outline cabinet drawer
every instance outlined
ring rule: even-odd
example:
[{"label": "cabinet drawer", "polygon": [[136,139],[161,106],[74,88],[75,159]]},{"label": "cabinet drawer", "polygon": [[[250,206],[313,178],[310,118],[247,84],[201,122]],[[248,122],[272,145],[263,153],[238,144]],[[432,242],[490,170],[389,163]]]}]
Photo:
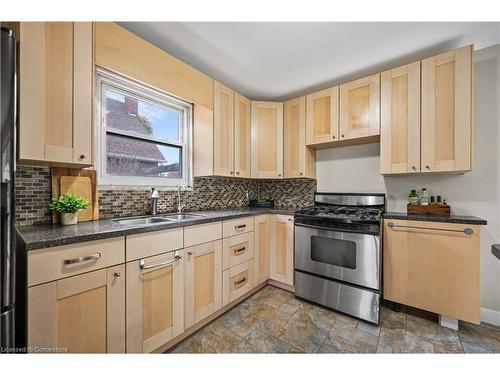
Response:
[{"label": "cabinet drawer", "polygon": [[126,260],[129,261],[159,254],[174,250],[181,249],[183,248],[183,228],[177,228],[161,231],[137,234],[126,236]]},{"label": "cabinet drawer", "polygon": [[211,223],[192,226],[184,228],[184,247],[188,247],[196,245],[202,243],[214,241],[222,238],[222,222],[214,222],[216,223]]},{"label": "cabinet drawer", "polygon": [[254,242],[253,233],[247,233],[240,235],[231,237],[223,239],[223,270],[225,270],[254,258]]},{"label": "cabinet drawer", "polygon": [[28,254],[28,286],[31,286],[99,269],[109,267],[116,264],[124,263],[125,259],[125,244],[124,237],[115,238],[61,246],[41,250],[31,251]]},{"label": "cabinet drawer", "polygon": [[240,218],[232,220],[228,220],[223,222],[223,236],[224,238],[254,231],[254,217],[243,217],[245,218]]},{"label": "cabinet drawer", "polygon": [[253,259],[231,268],[223,272],[223,305],[226,305],[240,297],[252,289],[254,285],[254,262]]}]

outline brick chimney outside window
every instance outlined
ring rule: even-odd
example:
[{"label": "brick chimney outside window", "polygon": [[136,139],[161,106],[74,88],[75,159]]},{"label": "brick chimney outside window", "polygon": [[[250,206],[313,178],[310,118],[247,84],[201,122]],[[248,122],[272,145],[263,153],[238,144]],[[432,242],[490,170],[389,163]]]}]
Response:
[{"label": "brick chimney outside window", "polygon": [[127,106],[128,114],[133,116],[137,116],[138,114],[138,103],[137,99],[135,99],[125,96],[125,105]]}]

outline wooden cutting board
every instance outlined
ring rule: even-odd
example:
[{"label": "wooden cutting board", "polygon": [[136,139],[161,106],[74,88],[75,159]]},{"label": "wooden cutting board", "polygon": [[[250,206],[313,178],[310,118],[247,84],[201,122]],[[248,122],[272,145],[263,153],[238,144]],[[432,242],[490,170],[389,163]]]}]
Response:
[{"label": "wooden cutting board", "polygon": [[[54,167],[51,169],[52,185],[52,196],[57,197],[65,193],[61,191],[61,177],[85,177],[90,179],[91,183],[91,194],[90,199],[86,198],[89,202],[89,207],[85,211],[91,212],[90,218],[82,217],[83,211],[79,214],[79,221],[94,220],[99,220],[99,213],[98,194],[96,178],[96,171],[89,169],[76,169],[60,167]],[[60,215],[54,211],[53,214],[53,223],[58,223],[60,220]]]},{"label": "wooden cutting board", "polygon": [[60,179],[60,191],[61,195],[72,193],[87,200],[89,204],[87,208],[80,211],[78,215],[78,221],[87,221],[92,220],[93,207],[92,194],[92,186],[90,177],[76,176],[62,176]]}]

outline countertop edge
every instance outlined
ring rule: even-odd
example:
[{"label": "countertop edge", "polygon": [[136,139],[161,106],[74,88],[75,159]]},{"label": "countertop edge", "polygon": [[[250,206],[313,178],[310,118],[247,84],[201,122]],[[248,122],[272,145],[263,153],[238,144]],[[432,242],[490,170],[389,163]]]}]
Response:
[{"label": "countertop edge", "polygon": [[[117,237],[142,233],[146,233],[210,223],[213,222],[267,214],[276,214],[293,215],[298,208],[248,208],[247,211],[237,212],[238,209],[219,210],[201,211],[193,211],[193,213],[207,213],[213,216],[186,220],[178,222],[171,222],[152,225],[117,227],[109,229],[97,230],[92,233],[86,233],[80,234],[76,233],[63,235],[59,238],[47,238],[43,236],[44,231],[63,230],[67,228],[57,225],[52,225],[16,226],[16,231],[25,251],[31,251],[44,249],[52,247],[68,245],[83,242],[95,241]],[[27,229],[32,230],[40,229],[40,233],[39,238],[35,239],[28,238],[35,232],[27,233]],[[77,224],[67,229],[78,229],[78,225],[85,225],[88,223],[96,223],[96,221]],[[103,225],[110,223],[116,219],[103,219]]]},{"label": "countertop edge", "polygon": [[383,214],[383,219],[405,220],[422,221],[432,222],[453,223],[459,224],[480,225],[487,225],[487,221],[483,219],[473,216],[468,216],[454,215],[448,216],[426,215],[417,215],[409,214],[401,212],[387,212]]}]

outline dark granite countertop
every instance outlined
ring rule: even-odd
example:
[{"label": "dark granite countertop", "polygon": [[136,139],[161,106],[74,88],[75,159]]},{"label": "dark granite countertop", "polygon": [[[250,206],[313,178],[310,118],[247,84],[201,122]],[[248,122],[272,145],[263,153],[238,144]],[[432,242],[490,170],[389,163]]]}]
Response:
[{"label": "dark granite countertop", "polygon": [[409,214],[402,212],[386,212],[383,216],[384,219],[397,219],[402,220],[425,221],[432,222],[455,223],[459,224],[482,225],[486,225],[487,221],[483,219],[473,216],[465,216],[455,215],[447,216],[425,215],[419,215]]},{"label": "dark granite countertop", "polygon": [[[49,224],[28,226],[18,226],[17,231],[24,245],[25,250],[32,250],[101,239],[174,228],[194,225],[249,216],[254,216],[267,213],[293,215],[297,208],[238,208],[232,209],[227,209],[211,210],[192,212],[203,214],[203,217],[192,218],[174,222],[166,222],[150,224],[136,225],[126,225],[118,223],[115,219],[107,219],[85,222],[74,225],[66,226]],[[159,216],[168,214],[166,213]]]}]

